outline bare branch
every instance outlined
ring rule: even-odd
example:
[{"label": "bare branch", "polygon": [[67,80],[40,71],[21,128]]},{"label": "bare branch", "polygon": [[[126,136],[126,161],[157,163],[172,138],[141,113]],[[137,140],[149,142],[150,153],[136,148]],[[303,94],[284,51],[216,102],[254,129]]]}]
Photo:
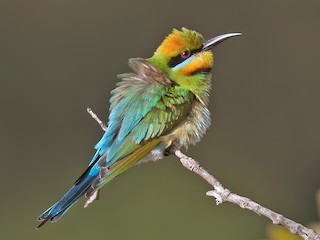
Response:
[{"label": "bare branch", "polygon": [[84,208],[86,208],[94,201],[99,199],[99,196],[100,190],[95,191],[88,199],[87,199],[85,203]]},{"label": "bare branch", "polygon": [[223,187],[221,183],[206,170],[200,166],[198,162],[182,153],[180,150],[175,150],[174,153],[180,160],[183,166],[192,171],[196,173],[208,182],[215,189],[207,192],[207,196],[212,196],[216,199],[216,204],[218,205],[224,202],[230,202],[236,204],[242,208],[250,210],[258,214],[266,217],[270,219],[274,224],[283,226],[290,230],[293,234],[297,234],[307,240],[320,240],[320,235],[315,232],[314,230],[307,228],[302,225],[291,220],[269,209],[264,207],[248,198],[238,195]]},{"label": "bare branch", "polygon": [[[275,212],[257,203],[246,197],[240,196],[232,192],[226,188],[212,175],[208,171],[201,167],[197,161],[189,157],[183,153],[178,149],[171,149],[171,152],[175,154],[175,156],[179,158],[183,166],[199,175],[211,185],[214,189],[207,192],[206,195],[214,197],[217,205],[218,205],[224,202],[230,202],[236,204],[242,208],[250,210],[259,215],[265,216],[271,220],[273,224],[281,225],[289,229],[292,233],[300,236],[307,240],[320,240],[320,235],[313,230],[306,227],[299,223],[287,218],[282,215]],[[87,108],[87,112],[94,118],[105,132],[107,127],[90,108]],[[87,200],[85,207],[97,198],[98,194]]]},{"label": "bare branch", "polygon": [[87,108],[87,112],[90,114],[93,119],[97,121],[98,125],[99,124],[103,131],[106,131],[107,127],[106,124],[103,123],[99,118],[91,109],[92,108]]}]

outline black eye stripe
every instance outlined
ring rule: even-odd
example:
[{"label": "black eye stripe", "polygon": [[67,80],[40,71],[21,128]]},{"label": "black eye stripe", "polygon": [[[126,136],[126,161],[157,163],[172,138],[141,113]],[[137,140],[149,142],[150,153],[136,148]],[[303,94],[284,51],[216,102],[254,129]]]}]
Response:
[{"label": "black eye stripe", "polygon": [[168,63],[169,67],[172,68],[179,64],[185,60],[187,59],[182,58],[180,54],[178,56],[174,57],[171,58]]},{"label": "black eye stripe", "polygon": [[197,69],[193,71],[190,75],[201,74],[207,74],[211,72],[211,68],[206,68],[202,69]]},{"label": "black eye stripe", "polygon": [[189,57],[187,58],[183,58],[182,59],[181,54],[177,55],[178,56],[173,57],[169,60],[168,65],[171,68],[173,68],[184,61],[185,60],[192,56],[194,54],[201,51],[202,47],[201,48],[194,50],[191,51],[190,53],[191,53]]}]

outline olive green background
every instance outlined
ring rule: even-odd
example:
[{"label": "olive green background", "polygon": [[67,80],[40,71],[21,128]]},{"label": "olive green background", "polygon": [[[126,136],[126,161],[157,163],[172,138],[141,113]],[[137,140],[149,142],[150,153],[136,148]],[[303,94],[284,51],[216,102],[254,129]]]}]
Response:
[{"label": "olive green background", "polygon": [[1,1],[0,6],[0,122],[0,176],[1,180],[0,229],[1,239],[162,239],[220,239],[255,240],[264,238],[268,220],[229,203],[217,207],[213,199],[205,196],[205,191],[212,189],[204,180],[182,167],[176,158],[170,157],[154,163],[144,164],[131,169],[103,188],[100,201],[83,210],[83,198],[72,208],[58,224],[47,224],[36,232],[36,217],[65,193],[85,168],[94,152],[93,146],[102,135],[102,131],[86,112],[86,107],[90,107],[103,119],[107,119],[110,93],[117,81],[116,75],[128,71],[127,59],[133,57],[149,57],[173,27],[179,28],[183,26],[199,31],[207,38],[228,32],[242,32],[244,36],[228,40],[215,48],[214,85],[209,109],[213,112],[213,124],[201,143],[186,152],[197,159],[227,187],[293,219],[302,223],[317,220],[314,194],[319,187],[320,151],[320,71],[320,0],[248,1],[147,1],[51,0]]}]

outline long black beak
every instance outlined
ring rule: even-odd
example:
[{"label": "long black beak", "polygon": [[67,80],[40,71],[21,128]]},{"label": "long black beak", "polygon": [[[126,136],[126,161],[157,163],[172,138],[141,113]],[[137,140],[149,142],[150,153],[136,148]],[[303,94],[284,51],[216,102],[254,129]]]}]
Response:
[{"label": "long black beak", "polygon": [[223,34],[210,39],[203,43],[203,47],[202,47],[201,51],[206,51],[211,49],[215,46],[227,39],[233,37],[243,35],[240,33],[225,33],[227,34]]}]

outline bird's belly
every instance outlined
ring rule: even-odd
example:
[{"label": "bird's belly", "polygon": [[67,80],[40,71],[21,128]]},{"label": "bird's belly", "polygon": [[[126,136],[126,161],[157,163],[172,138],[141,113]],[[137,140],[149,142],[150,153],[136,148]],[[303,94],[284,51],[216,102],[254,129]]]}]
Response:
[{"label": "bird's belly", "polygon": [[146,155],[135,164],[136,165],[138,164],[147,162],[152,161],[156,161],[162,159],[164,156],[165,146],[161,143],[160,143]]}]

